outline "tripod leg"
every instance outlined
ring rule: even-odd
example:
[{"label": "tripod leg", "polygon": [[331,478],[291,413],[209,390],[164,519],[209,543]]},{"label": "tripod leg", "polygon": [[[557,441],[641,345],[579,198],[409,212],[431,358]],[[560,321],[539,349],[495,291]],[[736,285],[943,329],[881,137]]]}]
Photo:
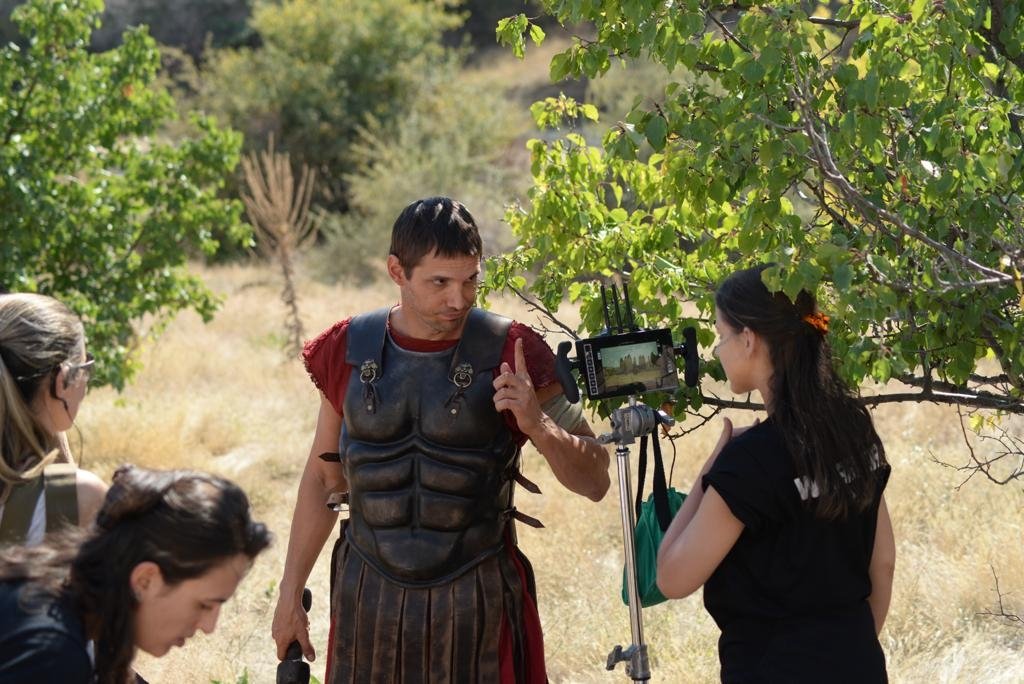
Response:
[{"label": "tripod leg", "polygon": [[650,677],[646,645],[643,638],[642,614],[636,570],[634,533],[635,525],[629,465],[629,447],[621,443],[616,449],[616,457],[619,481],[620,509],[622,522],[625,559],[625,569],[629,602],[631,633],[633,641],[632,646],[627,650],[630,656],[627,660],[627,674],[636,682],[648,681]]}]

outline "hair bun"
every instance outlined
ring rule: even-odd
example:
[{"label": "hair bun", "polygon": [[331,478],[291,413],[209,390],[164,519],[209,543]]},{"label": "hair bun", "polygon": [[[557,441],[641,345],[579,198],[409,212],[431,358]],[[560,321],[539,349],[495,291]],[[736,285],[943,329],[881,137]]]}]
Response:
[{"label": "hair bun", "polygon": [[170,473],[139,469],[131,465],[124,465],[117,469],[112,478],[112,483],[97,517],[97,524],[108,531],[126,519],[136,518],[149,512],[161,503],[167,491],[175,482]]}]

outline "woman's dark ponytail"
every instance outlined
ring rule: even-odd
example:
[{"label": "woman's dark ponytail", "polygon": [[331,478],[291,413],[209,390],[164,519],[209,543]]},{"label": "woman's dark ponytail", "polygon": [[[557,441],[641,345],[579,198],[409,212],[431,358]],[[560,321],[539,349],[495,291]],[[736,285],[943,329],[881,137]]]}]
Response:
[{"label": "woman's dark ponytail", "polygon": [[803,490],[809,493],[807,503],[816,516],[823,519],[843,519],[853,512],[866,510],[873,502],[876,491],[876,474],[886,462],[883,447],[866,408],[856,400],[835,370],[827,336],[828,318],[818,310],[814,296],[802,289],[794,302],[782,292],[771,293],[762,281],[762,274],[768,265],[735,272],[723,282],[716,293],[716,306],[727,323],[735,329],[749,328],[768,342],[773,370],[771,385],[772,417],[789,451],[798,477],[803,479]]}]

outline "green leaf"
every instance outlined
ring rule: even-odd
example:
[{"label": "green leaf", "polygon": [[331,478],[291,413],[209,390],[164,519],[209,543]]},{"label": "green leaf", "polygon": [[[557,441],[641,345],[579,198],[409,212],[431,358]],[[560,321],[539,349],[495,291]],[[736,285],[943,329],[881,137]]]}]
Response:
[{"label": "green leaf", "polygon": [[871,70],[864,79],[863,84],[863,93],[865,106],[869,112],[874,112],[878,106],[880,87],[880,82],[878,74],[875,70]]},{"label": "green leaf", "polygon": [[757,84],[764,78],[766,71],[763,65],[758,61],[754,59],[750,59],[740,64],[738,68],[743,78],[748,84]]},{"label": "green leaf", "polygon": [[[187,270],[189,259],[252,240],[250,230],[240,221],[241,205],[223,191],[238,162],[242,136],[203,117],[191,116],[187,130],[172,138],[166,128],[174,114],[174,103],[156,76],[161,54],[143,28],[127,31],[120,46],[103,53],[89,52],[90,35],[103,7],[94,0],[61,3],[28,0],[13,15],[23,35],[32,37],[24,51],[10,44],[0,48],[0,126],[9,144],[0,147],[0,206],[4,207],[3,228],[0,232],[0,289],[37,291],[60,299],[83,320],[90,348],[98,360],[94,384],[123,388],[137,369],[138,328],[144,319],[155,337],[177,311],[193,310],[206,322],[221,301]],[[4,100],[5,95],[17,91],[17,100]]]},{"label": "green leaf", "polygon": [[655,114],[647,121],[645,128],[645,135],[651,147],[660,152],[664,147],[667,131],[667,123],[663,117]]},{"label": "green leaf", "polygon": [[914,0],[911,4],[911,18],[914,23],[918,22],[921,18],[925,10],[930,4],[930,0]]},{"label": "green leaf", "polygon": [[552,58],[549,71],[549,77],[552,82],[560,82],[568,76],[572,66],[567,53],[559,53]]},{"label": "green leaf", "polygon": [[[500,19],[496,27],[496,37],[499,44],[506,46],[511,47],[515,56],[520,59],[524,59],[525,49],[525,39],[524,35],[527,29],[528,20],[524,13],[514,16]],[[541,35],[543,38],[543,31]]]},{"label": "green leaf", "polygon": [[849,290],[853,279],[853,271],[848,264],[843,263],[835,267],[832,274],[834,285],[839,292],[844,292]]},{"label": "green leaf", "polygon": [[540,26],[536,24],[530,24],[529,33],[531,39],[537,47],[543,43],[546,34]]},{"label": "green leaf", "polygon": [[[929,349],[929,364],[945,379],[971,391],[983,345],[999,358],[988,362],[1015,378],[1024,377],[1024,329],[1018,288],[985,283],[984,273],[1010,273],[1024,242],[1014,227],[1024,225],[1024,159],[1012,112],[1024,92],[1014,60],[1024,40],[1015,3],[1007,3],[999,37],[983,35],[988,13],[955,4],[916,0],[884,7],[857,2],[832,6],[836,20],[858,22],[856,33],[806,22],[808,7],[775,3],[735,8],[729,36],[705,20],[708,8],[698,4],[572,1],[543,4],[560,24],[590,26],[589,36],[552,61],[552,73],[599,75],[612,54],[624,58],[624,76],[613,83],[596,77],[587,83],[602,114],[601,148],[587,148],[592,126],[568,147],[547,146],[525,210],[510,221],[523,244],[542,246],[545,257],[518,266],[546,285],[539,291],[561,298],[569,279],[583,273],[610,276],[625,268],[634,273],[640,312],[675,324],[666,297],[681,311],[712,317],[714,286],[738,268],[770,260],[778,264],[765,279],[791,296],[811,287],[834,322],[829,338],[841,376],[852,384],[921,373],[916,350]],[[588,309],[593,293],[579,290],[584,327],[593,332],[601,328],[599,306]],[[950,248],[980,266],[973,269],[943,255]],[[679,392],[677,398],[692,407],[699,402],[699,391]],[[721,366],[710,362],[708,376],[722,378]],[[1017,406],[1022,397],[1007,390],[1003,395]]]},{"label": "green leaf", "polygon": [[835,71],[834,77],[839,85],[842,87],[847,87],[856,82],[859,77],[859,73],[857,67],[847,63],[839,66]]}]

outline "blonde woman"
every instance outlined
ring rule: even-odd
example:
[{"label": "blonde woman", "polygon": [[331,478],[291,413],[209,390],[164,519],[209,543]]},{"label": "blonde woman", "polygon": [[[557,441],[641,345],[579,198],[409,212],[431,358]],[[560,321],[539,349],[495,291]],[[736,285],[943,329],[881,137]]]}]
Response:
[{"label": "blonde woman", "polygon": [[74,467],[63,433],[72,426],[85,393],[94,362],[85,350],[85,337],[82,323],[68,307],[51,297],[35,294],[0,294],[0,545],[41,543],[44,535],[70,523],[86,526],[94,519],[108,487],[94,474]]}]

